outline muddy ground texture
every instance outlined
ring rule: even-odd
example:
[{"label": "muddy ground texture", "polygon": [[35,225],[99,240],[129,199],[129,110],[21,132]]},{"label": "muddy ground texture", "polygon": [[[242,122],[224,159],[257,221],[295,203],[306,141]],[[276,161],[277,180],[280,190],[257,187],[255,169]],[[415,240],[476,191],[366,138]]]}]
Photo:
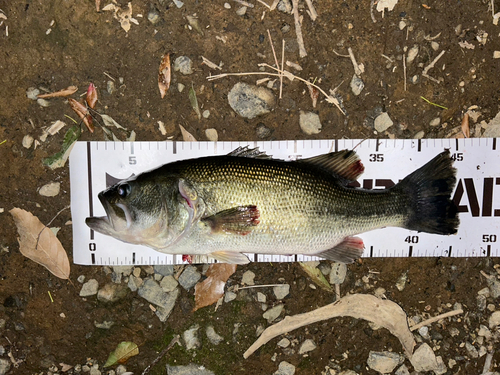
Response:
[{"label": "muddy ground texture", "polygon": [[[268,326],[256,297],[257,290],[266,294],[269,308],[278,302],[269,289],[241,291],[234,301],[192,312],[194,303],[193,290],[182,290],[168,321],[161,323],[145,300],[129,290],[115,303],[100,302],[95,296],[81,298],[79,276],[97,280],[100,288],[112,282],[107,268],[72,265],[70,283],[53,277],[45,268],[20,255],[15,225],[8,211],[16,206],[30,211],[46,224],[71,201],[68,166],[51,171],[41,161],[60,150],[65,131],[73,123],[66,115],[76,118],[65,99],[51,99],[47,108],[26,97],[28,87],[51,92],[73,85],[78,86],[77,100],[91,81],[98,87],[99,101],[96,108],[136,133],[136,141],[182,139],[178,125],[182,125],[199,140],[206,140],[205,129],[216,128],[220,140],[367,138],[454,137],[466,109],[476,104],[480,120],[490,120],[499,110],[499,62],[492,57],[498,46],[499,28],[493,24],[490,0],[420,2],[400,0],[393,11],[382,13],[373,10],[374,24],[368,1],[315,1],[318,17],[313,23],[300,1],[306,57],[300,58],[292,15],[278,10],[270,11],[258,1],[242,15],[236,14],[242,6],[232,1],[228,10],[223,1],[199,2],[187,0],[181,8],[167,0],[132,0],[134,22],[126,33],[111,11],[96,11],[94,1],[0,1],[2,15],[0,30],[0,161],[3,185],[0,194],[0,356],[9,374],[61,373],[61,362],[75,367],[66,373],[82,371],[97,364],[100,372],[109,354],[121,340],[140,344],[140,353],[125,364],[127,370],[139,375],[174,336],[199,323],[201,348],[189,350],[177,345],[151,372],[163,374],[166,366],[196,363],[217,374],[273,374],[282,360],[295,366],[295,374],[318,374],[350,369],[361,374],[376,374],[366,366],[370,350],[403,353],[400,342],[386,330],[373,330],[366,321],[340,317],[287,333],[293,345],[287,350],[277,347],[278,337],[244,361],[242,354],[255,341],[257,326]],[[499,259],[434,259],[366,259],[350,266],[340,293],[372,293],[378,288],[385,289],[385,297],[401,305],[409,317],[426,318],[461,306],[465,313],[431,324],[427,338],[414,333],[418,342],[427,342],[446,365],[446,374],[482,374],[487,352],[493,353],[491,371],[499,370],[500,358],[495,327],[488,337],[477,335],[481,325],[487,326],[491,313],[500,308],[499,299],[484,291],[486,280],[480,271],[497,276]],[[286,40],[286,59],[299,64],[303,70],[287,69],[327,90],[337,88],[347,115],[320,98],[315,109],[304,83],[283,81],[283,97],[269,114],[249,120],[236,115],[227,102],[228,91],[239,81],[255,84],[256,76],[232,77],[210,82],[205,77],[218,72],[201,63],[203,55],[216,64],[223,63],[222,72],[257,72],[259,62],[274,64],[267,31],[271,33],[280,59],[281,41]],[[238,285],[245,271],[254,271],[256,284],[288,283],[291,287],[282,316],[306,312],[334,301],[334,294],[317,288],[297,264],[253,264],[239,267],[227,284]],[[157,87],[158,66],[165,52],[173,57],[188,56],[193,62],[193,74],[172,73],[172,88],[162,100]],[[299,127],[299,111],[316,111],[324,128],[318,135],[305,135]],[[50,225],[60,227],[59,238],[72,258],[71,215],[66,209]],[[354,72],[351,59],[334,54],[346,55],[349,46],[365,70],[361,76],[365,86],[359,97],[353,94],[349,85]],[[35,147],[26,148],[21,145],[26,134],[38,139],[44,129],[58,119],[69,125]],[[382,134],[374,132],[373,117],[386,110],[395,124]],[[189,102],[187,88],[193,86],[202,110],[210,110],[210,117],[199,120]],[[42,197],[37,190],[50,181],[61,182],[61,192],[55,197]],[[417,45],[419,54],[406,67],[407,82],[405,91],[402,55]],[[203,332],[209,324],[225,339],[218,346],[210,343]],[[311,338],[318,347],[305,355],[297,353],[298,345]],[[442,51],[446,52],[428,73],[440,83],[422,76],[423,69]],[[84,130],[80,140],[105,140],[101,127],[92,134]],[[197,15],[203,34],[188,26],[187,16]],[[396,288],[396,281],[406,273],[408,279],[402,292]],[[479,136],[482,129],[471,122],[472,135]],[[108,329],[95,327],[106,320],[115,323]],[[157,121],[165,122],[166,136],[160,133]],[[420,96],[448,108],[444,109],[425,102]],[[143,266],[141,277],[146,278],[150,269]],[[277,97],[279,80],[272,87]],[[436,117],[440,120],[437,126],[429,125]],[[188,87],[179,93],[179,82]]]}]

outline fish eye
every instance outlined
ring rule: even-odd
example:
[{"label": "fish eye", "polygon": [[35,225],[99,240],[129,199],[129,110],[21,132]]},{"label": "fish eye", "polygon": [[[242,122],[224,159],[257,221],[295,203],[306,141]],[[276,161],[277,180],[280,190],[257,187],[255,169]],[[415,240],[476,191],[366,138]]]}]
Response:
[{"label": "fish eye", "polygon": [[128,195],[129,195],[131,190],[131,186],[128,184],[126,183],[119,185],[117,191],[118,195],[122,198],[124,198]]}]

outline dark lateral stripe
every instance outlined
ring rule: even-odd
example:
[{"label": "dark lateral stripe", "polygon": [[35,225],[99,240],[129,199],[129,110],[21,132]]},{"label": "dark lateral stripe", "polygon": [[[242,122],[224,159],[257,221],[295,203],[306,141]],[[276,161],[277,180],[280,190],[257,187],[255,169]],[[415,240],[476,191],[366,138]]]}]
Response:
[{"label": "dark lateral stripe", "polygon": [[[92,180],[91,155],[91,143],[87,141],[87,163],[88,183],[89,205],[89,216],[93,218],[93,201]],[[94,241],[94,233],[93,229],[90,229],[90,239]],[[92,261],[95,262],[95,259]]]},{"label": "dark lateral stripe", "polygon": [[413,251],[413,246],[409,246],[409,255],[407,256],[412,257]]}]

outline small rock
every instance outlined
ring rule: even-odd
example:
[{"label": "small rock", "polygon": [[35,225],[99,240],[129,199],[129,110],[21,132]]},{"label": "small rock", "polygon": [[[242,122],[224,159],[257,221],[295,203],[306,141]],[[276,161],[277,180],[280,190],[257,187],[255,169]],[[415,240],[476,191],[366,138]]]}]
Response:
[{"label": "small rock", "polygon": [[407,274],[406,272],[400,276],[397,281],[395,285],[396,285],[396,287],[399,291],[403,291],[405,288],[405,287],[407,280]]},{"label": "small rock", "polygon": [[350,85],[352,91],[355,96],[361,95],[360,94],[364,88],[365,85],[362,79],[355,74],[354,74],[351,80]]},{"label": "small rock", "polygon": [[121,273],[113,272],[111,275],[111,281],[114,283],[119,284],[121,283],[122,275]]},{"label": "small rock", "polygon": [[50,106],[50,102],[47,100],[40,98],[38,99],[37,100],[37,104],[38,104],[42,107],[48,107]]},{"label": "small rock", "polygon": [[112,81],[107,81],[107,91],[111,96],[115,90],[115,83]]},{"label": "small rock", "polygon": [[213,128],[210,128],[205,130],[205,134],[208,140],[214,142],[218,141],[218,135],[217,130]]},{"label": "small rock", "polygon": [[414,139],[422,139],[424,137],[425,133],[424,131],[420,131],[418,132],[414,135]]},{"label": "small rock", "polygon": [[489,328],[492,329],[493,329],[499,326],[500,324],[500,311],[496,311],[494,312],[493,312],[489,319]]},{"label": "small rock", "polygon": [[429,340],[430,338],[429,332],[429,328],[426,326],[424,326],[419,329],[419,333],[425,340]]},{"label": "small rock", "polygon": [[485,130],[482,136],[484,138],[496,138],[500,137],[500,111],[487,125]]},{"label": "small rock", "polygon": [[167,375],[215,375],[213,372],[208,370],[202,366],[194,364],[191,364],[187,366],[173,366],[167,365],[166,367]]},{"label": "small rock", "polygon": [[103,288],[98,291],[97,296],[98,300],[102,302],[115,302],[122,298],[126,296],[128,290],[124,286],[112,283],[107,283]]},{"label": "small rock", "polygon": [[185,56],[179,56],[174,62],[174,71],[178,71],[182,74],[185,75],[189,75],[193,73],[192,65],[192,61],[189,57]]},{"label": "small rock", "polygon": [[412,84],[416,84],[419,83],[420,79],[419,75],[414,75],[413,77],[412,75],[411,82]]},{"label": "small rock", "polygon": [[178,283],[176,279],[171,275],[167,276],[166,276],[161,280],[160,285],[160,287],[166,292],[170,292],[174,290],[178,285]]},{"label": "small rock", "polygon": [[280,30],[282,31],[283,35],[284,34],[288,33],[291,29],[291,26],[289,24],[285,23],[281,26]]},{"label": "small rock", "polygon": [[34,139],[32,136],[27,134],[27,135],[24,136],[22,142],[23,148],[24,146],[27,150],[28,149],[32,146]]},{"label": "small rock", "polygon": [[79,277],[78,275],[77,281],[82,284],[83,284],[85,280],[85,276],[84,275],[80,275]]},{"label": "small rock", "polygon": [[484,311],[486,308],[487,303],[487,299],[486,296],[482,295],[478,295],[476,298],[477,302],[477,307],[479,311]]},{"label": "small rock", "polygon": [[278,11],[289,14],[291,14],[293,9],[292,2],[289,0],[280,0],[278,3],[277,7]]},{"label": "small rock", "polygon": [[413,62],[417,56],[419,51],[419,47],[416,45],[414,45],[408,52],[407,59],[407,63],[409,64]]},{"label": "small rock", "polygon": [[309,339],[306,339],[301,345],[298,352],[300,354],[304,354],[313,350],[317,347],[313,340]]},{"label": "small rock", "polygon": [[404,20],[400,20],[399,23],[399,29],[402,30],[407,26],[406,22]]},{"label": "small rock", "polygon": [[91,279],[84,284],[83,284],[80,292],[80,296],[82,297],[86,297],[96,295],[98,291],[98,281],[94,279]]},{"label": "small rock", "polygon": [[[174,274],[174,272],[173,265],[154,265],[153,268],[155,273],[159,274],[163,276],[170,276]],[[137,277],[141,274],[135,276],[137,276]]]},{"label": "small rock", "polygon": [[113,266],[113,271],[116,273],[122,274],[124,276],[128,276],[132,273],[133,267],[134,266]]},{"label": "small rock", "polygon": [[426,343],[424,343],[416,350],[410,360],[415,370],[419,372],[423,372],[432,371],[438,367],[436,357],[431,347]]},{"label": "small rock", "polygon": [[156,311],[155,313],[161,322],[165,322],[168,318],[172,311],[175,306],[175,304],[179,294],[179,289],[174,289],[172,292],[168,293],[168,298],[166,306],[158,306]]},{"label": "small rock", "polygon": [[198,269],[194,266],[188,266],[182,273],[179,278],[178,281],[181,286],[186,290],[188,290],[193,287],[197,284],[201,277],[201,274],[196,270]]},{"label": "small rock", "polygon": [[312,112],[308,112],[300,111],[299,121],[301,130],[307,135],[320,134],[322,127],[318,114]]},{"label": "small rock", "polygon": [[208,110],[204,110],[202,113],[202,117],[206,119],[210,116],[210,111]]},{"label": "small rock", "polygon": [[185,86],[184,84],[180,83],[178,83],[177,86],[179,92],[182,92],[184,90]]},{"label": "small rock", "polygon": [[199,326],[200,325],[196,324],[190,328],[184,332],[183,332],[182,336],[186,346],[186,349],[189,350],[199,348],[201,345],[200,340],[199,342],[198,335]]},{"label": "small rock", "polygon": [[206,331],[206,333],[207,337],[212,344],[217,345],[221,343],[224,339],[224,338],[216,333],[214,327],[212,326],[207,326]]},{"label": "small rock", "polygon": [[406,365],[402,364],[395,373],[395,375],[410,375],[410,373]]},{"label": "small rock", "polygon": [[26,94],[28,98],[35,101],[39,98],[36,97],[40,94],[40,90],[36,89],[38,88],[31,87],[27,89]]},{"label": "small rock", "polygon": [[235,299],[236,299],[237,295],[237,294],[231,291],[227,291],[224,296],[224,302],[226,303],[230,302]]},{"label": "small rock", "polygon": [[295,373],[295,366],[285,361],[281,361],[283,362],[280,362],[278,369],[274,374],[275,375],[294,375]]},{"label": "small rock", "polygon": [[467,342],[465,343],[465,347],[470,357],[471,356],[473,358],[478,358],[479,356],[477,349],[471,344],[471,343]]},{"label": "small rock", "polygon": [[227,9],[231,9],[231,5],[230,4],[226,2],[225,4],[224,2],[224,8]]},{"label": "small rock", "polygon": [[494,51],[493,54],[493,58],[496,59],[500,58],[500,51]]},{"label": "small rock", "polygon": [[440,124],[441,119],[438,117],[430,121],[429,125],[435,127],[435,126],[439,126]]},{"label": "small rock", "polygon": [[275,295],[278,300],[282,300],[283,299],[289,294],[290,286],[289,284],[284,284],[282,285],[273,287],[273,291]]},{"label": "small rock", "polygon": [[182,1],[178,0],[173,0],[173,1],[176,6],[176,7],[180,9],[185,4]]},{"label": "small rock", "polygon": [[247,271],[243,274],[241,282],[244,285],[252,286],[255,285],[254,281],[255,275],[256,274],[251,271]]},{"label": "small rock", "polygon": [[151,9],[153,10],[150,10],[147,16],[147,18],[153,25],[159,22],[161,18],[160,15],[156,9]]},{"label": "small rock", "polygon": [[271,136],[273,130],[269,128],[263,123],[259,123],[256,127],[256,134],[259,139],[265,139]]},{"label": "small rock", "polygon": [[431,47],[434,51],[438,51],[439,49],[439,43],[438,43],[434,41],[431,42]]},{"label": "small rock", "polygon": [[137,291],[139,287],[143,284],[143,280],[140,278],[136,277],[133,275],[132,274],[129,278],[127,285],[132,292],[133,292]]},{"label": "small rock", "polygon": [[161,288],[158,283],[151,279],[146,279],[138,290],[138,294],[149,302],[157,306],[165,308],[170,308],[172,301],[172,296]]},{"label": "small rock", "polygon": [[58,182],[51,182],[47,184],[42,186],[39,191],[39,194],[43,196],[49,197],[53,197],[58,195],[60,191],[60,183]]},{"label": "small rock", "polygon": [[11,364],[10,366],[10,361],[6,359],[2,358],[0,358],[0,375],[4,375],[10,370]]},{"label": "small rock", "polygon": [[94,321],[94,325],[96,328],[103,329],[109,329],[116,323],[113,321],[104,321],[101,323],[96,322],[98,321]]},{"label": "small rock", "polygon": [[284,306],[283,304],[279,304],[268,310],[263,314],[263,318],[267,320],[269,322],[267,323],[272,323],[273,321],[279,317],[284,308]]},{"label": "small rock", "polygon": [[236,14],[239,16],[244,16],[246,14],[247,8],[248,7],[244,6],[242,7],[241,7],[236,10]]},{"label": "small rock", "polygon": [[480,336],[485,338],[488,340],[490,339],[492,335],[490,330],[485,326],[484,325],[480,325],[480,328],[478,332],[478,336]]},{"label": "small rock", "polygon": [[500,297],[500,281],[494,276],[491,277],[486,279],[487,284],[490,292],[490,296],[494,299]]},{"label": "small rock", "polygon": [[275,97],[271,90],[263,87],[260,87],[240,82],[235,84],[228,95],[228,101],[232,109],[239,115],[246,118],[251,119],[264,114],[269,113],[275,104]]},{"label": "small rock", "polygon": [[330,284],[342,284],[345,280],[347,272],[347,265],[343,263],[338,263],[336,262],[332,264],[332,265],[329,277],[329,280]]},{"label": "small rock", "polygon": [[264,293],[258,292],[257,293],[257,301],[261,303],[265,303],[266,301],[266,295],[262,294]]},{"label": "small rock", "polygon": [[441,356],[437,356],[436,359],[437,363],[437,367],[434,370],[434,374],[437,375],[442,375],[446,373],[447,373],[448,369]]},{"label": "small rock", "polygon": [[374,123],[375,130],[377,130],[377,132],[383,132],[389,128],[393,125],[393,121],[390,118],[387,112],[383,112],[383,113],[376,117]]},{"label": "small rock", "polygon": [[[118,367],[117,365],[116,371],[116,375],[125,375],[127,371],[126,367],[123,365],[119,365]],[[130,375],[130,373],[128,374]]]},{"label": "small rock", "polygon": [[283,348],[287,348],[291,343],[289,339],[285,338],[281,339],[277,344],[279,347]]},{"label": "small rock", "polygon": [[386,351],[380,352],[370,351],[369,356],[367,361],[367,365],[372,369],[382,374],[390,373],[400,364],[404,361],[404,358],[400,355],[396,353]]}]

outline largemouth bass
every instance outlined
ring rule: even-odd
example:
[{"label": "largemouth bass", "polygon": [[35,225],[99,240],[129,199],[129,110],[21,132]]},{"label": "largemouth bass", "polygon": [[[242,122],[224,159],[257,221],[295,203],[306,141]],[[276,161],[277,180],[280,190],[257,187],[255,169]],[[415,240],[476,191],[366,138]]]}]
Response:
[{"label": "largemouth bass", "polygon": [[355,151],[344,150],[297,161],[274,160],[255,150],[238,149],[227,155],[207,157],[170,163],[120,182],[98,194],[108,216],[86,218],[86,224],[96,231],[128,243],[146,245],[161,252],[173,254],[206,255],[223,262],[240,264],[249,263],[244,253],[315,255],[327,259],[348,263],[361,256],[364,248],[363,241],[354,235],[379,228],[390,226],[431,233],[447,235],[456,233],[459,222],[457,210],[450,197],[456,181],[449,150],[444,151],[390,189],[368,190],[348,186],[365,170]]}]

